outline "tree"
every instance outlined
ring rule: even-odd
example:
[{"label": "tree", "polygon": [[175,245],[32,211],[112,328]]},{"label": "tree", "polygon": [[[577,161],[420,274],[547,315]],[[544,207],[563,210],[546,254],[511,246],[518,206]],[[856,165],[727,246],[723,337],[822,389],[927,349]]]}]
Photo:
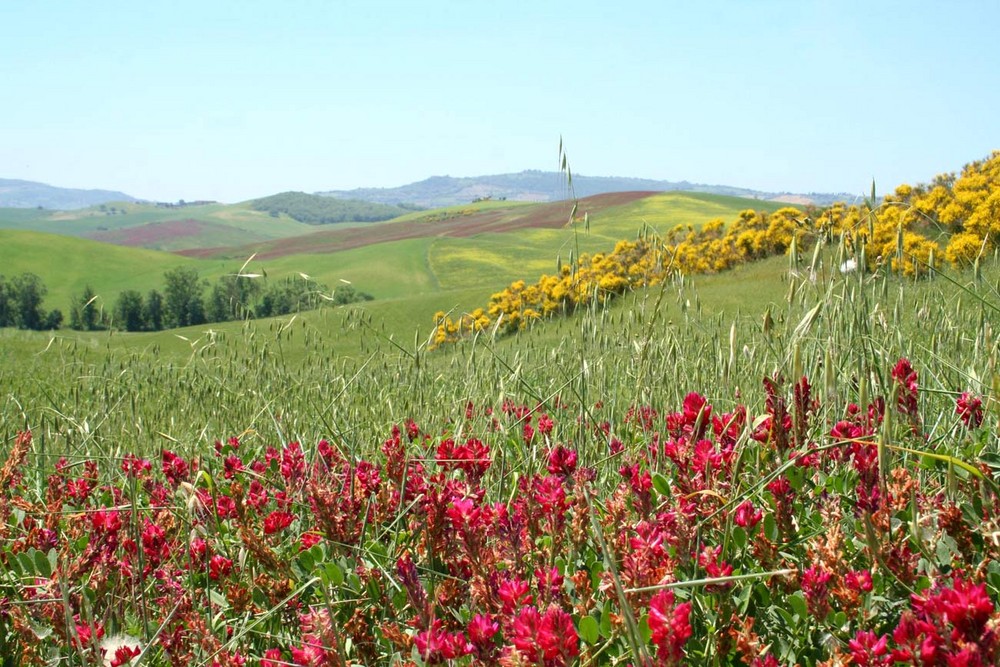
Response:
[{"label": "tree", "polygon": [[123,328],[129,332],[142,330],[144,322],[144,307],[142,295],[137,290],[126,290],[120,293],[114,307],[115,322],[119,328]]},{"label": "tree", "polygon": [[4,276],[0,274],[0,328],[5,327],[14,326],[14,320],[13,299],[10,286],[6,282]]},{"label": "tree", "polygon": [[205,285],[199,278],[197,271],[192,268],[178,267],[167,271],[164,275],[166,282],[165,288],[164,311],[166,325],[173,327],[180,327],[205,323],[204,304],[202,294]]},{"label": "tree", "polygon": [[42,301],[47,293],[47,289],[38,276],[31,273],[24,273],[13,278],[11,285],[11,291],[14,314],[14,323],[18,328],[39,330],[43,328],[44,320],[44,313],[41,307]]},{"label": "tree", "polygon": [[206,307],[206,316],[209,321],[226,321],[245,318],[253,312],[252,304],[256,296],[260,291],[259,283],[252,278],[232,274],[221,277],[214,285]]},{"label": "tree", "polygon": [[46,330],[55,330],[61,327],[63,320],[63,314],[61,310],[57,309],[53,309],[47,313],[43,322],[43,328]]},{"label": "tree", "polygon": [[164,307],[162,294],[158,290],[154,289],[148,293],[145,301],[143,314],[144,326],[147,330],[158,331],[164,329]]},{"label": "tree", "polygon": [[77,330],[90,331],[102,328],[104,318],[98,307],[96,294],[89,284],[85,286],[81,295],[75,299],[72,305],[70,315],[70,328]]}]

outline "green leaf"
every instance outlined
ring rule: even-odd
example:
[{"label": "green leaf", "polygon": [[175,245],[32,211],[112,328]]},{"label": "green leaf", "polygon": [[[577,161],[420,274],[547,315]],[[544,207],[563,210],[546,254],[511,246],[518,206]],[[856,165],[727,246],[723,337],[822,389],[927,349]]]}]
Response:
[{"label": "green leaf", "polygon": [[611,600],[606,600],[601,614],[600,623],[600,633],[602,637],[609,638],[612,636],[611,611]]},{"label": "green leaf", "polygon": [[733,543],[737,550],[742,550],[745,548],[747,541],[747,535],[745,529],[739,526],[733,526],[731,534]]},{"label": "green leaf", "polygon": [[580,619],[578,630],[580,636],[587,644],[595,644],[599,640],[600,634],[598,622],[594,617],[588,615]]},{"label": "green leaf", "polygon": [[798,620],[802,620],[808,618],[808,605],[801,591],[797,591],[787,598],[792,609]]},{"label": "green leaf", "polygon": [[644,643],[647,644],[652,640],[652,632],[648,622],[648,615],[643,615],[638,622],[638,631]]},{"label": "green leaf", "polygon": [[340,586],[344,581],[344,574],[342,569],[334,562],[327,562],[321,572],[321,578],[326,586],[327,585]]},{"label": "green leaf", "polygon": [[669,480],[663,475],[659,473],[654,473],[652,476],[652,485],[659,495],[665,497],[670,497],[671,493]]},{"label": "green leaf", "polygon": [[776,522],[772,514],[769,513],[765,515],[762,523],[765,536],[772,541],[776,541],[778,538],[778,530]]},{"label": "green leaf", "polygon": [[17,556],[22,572],[26,575],[37,575],[38,573],[35,568],[34,561],[28,552],[19,552]]},{"label": "green leaf", "polygon": [[31,549],[36,569],[36,572],[46,579],[51,578],[52,570],[47,554],[37,550]]},{"label": "green leaf", "polygon": [[55,548],[51,548],[48,552],[47,557],[48,563],[49,561],[50,572],[54,572],[57,568],[58,554]]},{"label": "green leaf", "polygon": [[223,609],[229,609],[229,602],[223,593],[216,589],[211,589],[209,593],[210,600],[217,606]]}]

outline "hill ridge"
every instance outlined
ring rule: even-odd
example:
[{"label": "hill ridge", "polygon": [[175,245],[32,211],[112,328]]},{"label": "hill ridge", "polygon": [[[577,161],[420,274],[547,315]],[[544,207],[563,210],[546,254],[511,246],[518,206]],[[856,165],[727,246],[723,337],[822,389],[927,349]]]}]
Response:
[{"label": "hill ridge", "polygon": [[119,191],[96,189],[63,188],[39,182],[17,179],[0,179],[0,207],[15,208],[38,208],[66,210],[74,210],[111,202],[135,202],[139,199]]},{"label": "hill ridge", "polygon": [[514,201],[548,202],[575,196],[580,198],[598,194],[643,190],[660,192],[683,191],[718,194],[770,201],[791,201],[801,204],[827,205],[837,201],[849,201],[855,197],[848,193],[816,193],[768,192],[733,186],[695,183],[686,180],[672,181],[630,177],[572,175],[572,194],[567,186],[565,175],[559,172],[539,170],[524,170],[519,172],[466,177],[454,177],[447,175],[435,175],[419,181],[396,187],[377,187],[319,191],[314,194],[331,197],[357,199],[385,204],[407,204],[430,208],[436,208],[467,203],[479,199],[504,199]]}]

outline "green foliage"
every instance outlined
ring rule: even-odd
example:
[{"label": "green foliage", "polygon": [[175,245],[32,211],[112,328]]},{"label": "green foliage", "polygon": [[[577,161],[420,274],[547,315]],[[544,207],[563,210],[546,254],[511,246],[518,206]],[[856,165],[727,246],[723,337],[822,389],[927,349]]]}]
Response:
[{"label": "green foliage", "polygon": [[105,328],[106,319],[98,301],[98,296],[88,283],[80,295],[73,300],[70,311],[70,329],[82,331],[93,331]]},{"label": "green foliage", "polygon": [[114,310],[114,321],[117,327],[123,328],[127,331],[141,331],[145,325],[143,295],[136,290],[125,290],[119,294]]},{"label": "green foliage", "polygon": [[413,210],[397,206],[350,199],[340,199],[297,192],[286,192],[251,201],[251,205],[254,210],[267,212],[275,216],[283,214],[300,222],[314,225],[349,222],[372,222],[388,220],[407,213]]},{"label": "green foliage", "polygon": [[15,276],[8,282],[4,276],[0,274],[0,327],[15,327],[23,329],[40,330],[58,328],[62,321],[62,313],[56,309],[48,313],[41,307],[48,289],[39,277],[32,273],[23,273]]},{"label": "green foliage", "polygon": [[211,322],[219,322],[243,319],[253,313],[253,303],[261,289],[259,282],[255,279],[236,274],[230,274],[220,277],[212,287],[206,306],[206,319]]},{"label": "green foliage", "polygon": [[178,267],[163,274],[166,282],[164,290],[164,312],[166,325],[170,327],[181,327],[204,323],[206,319],[203,298],[204,283],[199,277],[198,273],[194,268]]}]

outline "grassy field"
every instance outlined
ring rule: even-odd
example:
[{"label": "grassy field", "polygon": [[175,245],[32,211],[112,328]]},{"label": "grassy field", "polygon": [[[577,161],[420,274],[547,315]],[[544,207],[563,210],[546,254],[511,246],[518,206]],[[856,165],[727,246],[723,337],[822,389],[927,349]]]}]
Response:
[{"label": "grassy field", "polygon": [[[35,231],[102,240],[140,247],[165,250],[229,245],[250,240],[264,240],[315,232],[315,226],[298,222],[286,216],[272,217],[266,213],[252,210],[247,203],[229,205],[217,204],[171,208],[162,208],[146,204],[124,203],[105,204],[105,210],[95,207],[73,211],[52,211],[33,209],[0,209],[0,229]],[[139,232],[149,225],[154,230],[170,223],[175,225],[184,221],[200,221],[204,228],[187,234],[158,234],[153,231]],[[132,232],[132,241],[127,243],[126,231]],[[110,207],[115,207],[116,214],[108,214]]]},{"label": "grassy field", "polygon": [[[452,210],[403,216],[400,220],[321,232],[280,241],[275,245],[254,245],[212,253],[208,258],[193,258],[69,237],[0,229],[0,262],[6,276],[28,271],[38,274],[49,289],[46,307],[68,310],[71,299],[89,283],[108,308],[123,289],[163,289],[163,271],[178,265],[194,266],[207,281],[238,270],[257,251],[266,257],[248,264],[246,271],[264,273],[274,280],[303,273],[333,288],[344,279],[381,300],[442,292],[443,310],[451,310],[457,303],[446,296],[447,291],[477,289],[487,295],[522,277],[555,272],[557,257],[567,263],[571,252],[594,252],[610,250],[619,238],[632,238],[645,224],[661,231],[679,224],[699,225],[715,217],[731,219],[753,201],[706,195],[668,193],[625,204],[608,206],[616,200],[596,200],[595,206],[582,205],[580,211],[593,209],[588,232],[579,220],[574,228],[567,225],[571,204],[530,205],[505,202],[483,202]],[[217,207],[216,216],[234,215],[234,207]],[[226,226],[227,234],[243,234],[236,226]],[[344,250],[344,237],[353,239]]]},{"label": "grassy field", "polygon": [[[593,217],[588,234],[579,228],[518,229],[508,234],[402,239],[334,253],[288,255],[250,264],[274,276],[301,271],[332,285],[343,278],[380,297],[375,301],[275,318],[141,334],[0,331],[0,527],[0,664],[100,664],[100,634],[131,642],[124,662],[207,664],[500,664],[500,656],[532,665],[693,664],[717,667],[846,664],[907,647],[909,632],[942,659],[974,649],[986,665],[1000,661],[1000,638],[984,629],[1000,623],[1000,557],[995,546],[1000,464],[1000,265],[913,279],[886,272],[840,274],[841,249],[832,244],[792,271],[788,257],[774,257],[715,275],[680,277],[498,338],[488,332],[431,352],[427,343],[434,310],[470,311],[513,277],[532,280],[573,251],[601,250],[645,223],[660,230],[732,215],[744,202],[672,196],[625,204],[626,214]],[[234,259],[193,259],[18,232],[2,232],[0,247],[67,293],[88,264],[150,279],[171,261],[200,267],[206,277],[234,269]]]}]

